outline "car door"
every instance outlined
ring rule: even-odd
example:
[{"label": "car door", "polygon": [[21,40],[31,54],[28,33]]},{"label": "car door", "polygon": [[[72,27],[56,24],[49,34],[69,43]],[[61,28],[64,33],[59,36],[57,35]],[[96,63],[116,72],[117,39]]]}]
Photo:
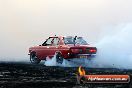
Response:
[{"label": "car door", "polygon": [[52,44],[50,48],[50,55],[48,56],[52,56],[51,57],[55,55],[56,51],[58,51],[59,47],[58,45],[59,43],[59,38],[58,37],[54,37]]},{"label": "car door", "polygon": [[45,59],[47,56],[51,55],[52,51],[52,45],[54,37],[53,39],[53,37],[49,37],[41,46],[40,45],[38,51],[37,49],[38,54],[37,52],[38,56],[40,56],[41,59]]},{"label": "car door", "polygon": [[42,54],[43,57],[47,57],[47,56],[51,58],[52,57],[54,56],[56,51],[58,51],[58,47],[59,39],[58,37],[50,37],[46,42],[45,46],[43,46],[41,50],[42,50],[41,56]]}]

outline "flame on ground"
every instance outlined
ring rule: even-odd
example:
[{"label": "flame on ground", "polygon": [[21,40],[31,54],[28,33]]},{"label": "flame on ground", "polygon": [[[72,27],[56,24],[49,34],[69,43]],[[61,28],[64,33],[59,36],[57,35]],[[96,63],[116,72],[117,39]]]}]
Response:
[{"label": "flame on ground", "polygon": [[79,67],[78,71],[80,76],[84,76],[85,74],[85,70],[81,67],[83,66],[79,66]]}]

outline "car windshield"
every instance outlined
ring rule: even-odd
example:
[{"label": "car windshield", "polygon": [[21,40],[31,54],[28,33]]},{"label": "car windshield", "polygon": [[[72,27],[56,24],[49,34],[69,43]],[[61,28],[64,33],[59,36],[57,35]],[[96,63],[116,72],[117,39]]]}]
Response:
[{"label": "car windshield", "polygon": [[[75,41],[75,44],[87,45],[88,43],[81,37],[77,37]],[[65,37],[64,40],[65,44],[74,44],[74,37]]]}]

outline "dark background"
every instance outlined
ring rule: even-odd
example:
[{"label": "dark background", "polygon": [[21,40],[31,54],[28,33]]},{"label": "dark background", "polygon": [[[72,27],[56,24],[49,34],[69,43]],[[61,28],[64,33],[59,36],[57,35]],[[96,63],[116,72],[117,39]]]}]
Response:
[{"label": "dark background", "polygon": [[[53,67],[44,66],[43,64],[35,65],[29,63],[23,62],[17,62],[19,63],[13,62],[1,62],[0,65],[0,88],[132,88],[132,86],[131,82],[127,84],[81,84],[77,84],[76,74],[78,73],[78,67],[63,67],[51,66]],[[86,70],[86,74],[127,74],[131,76],[132,74],[132,70],[119,69],[109,68],[83,68]]]}]

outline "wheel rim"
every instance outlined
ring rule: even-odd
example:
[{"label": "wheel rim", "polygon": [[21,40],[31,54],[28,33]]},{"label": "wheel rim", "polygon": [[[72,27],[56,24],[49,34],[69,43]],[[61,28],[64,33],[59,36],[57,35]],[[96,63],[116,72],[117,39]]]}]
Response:
[{"label": "wheel rim", "polygon": [[35,62],[37,58],[36,56],[32,57],[34,56],[31,56],[31,62]]},{"label": "wheel rim", "polygon": [[38,60],[36,55],[35,54],[31,54],[30,59],[31,63],[36,64],[37,64],[41,61]]}]

